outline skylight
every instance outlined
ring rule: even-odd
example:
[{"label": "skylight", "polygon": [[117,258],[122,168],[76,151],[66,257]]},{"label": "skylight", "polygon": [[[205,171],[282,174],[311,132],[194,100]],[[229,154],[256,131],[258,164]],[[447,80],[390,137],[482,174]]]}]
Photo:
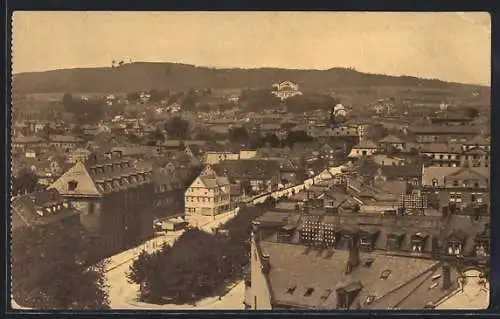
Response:
[{"label": "skylight", "polygon": [[307,297],[311,296],[314,291],[314,288],[308,288],[304,294],[305,297]]},{"label": "skylight", "polygon": [[388,279],[389,275],[390,277],[391,271],[392,270],[385,269],[387,270],[383,270],[380,276],[380,278],[385,280]]}]

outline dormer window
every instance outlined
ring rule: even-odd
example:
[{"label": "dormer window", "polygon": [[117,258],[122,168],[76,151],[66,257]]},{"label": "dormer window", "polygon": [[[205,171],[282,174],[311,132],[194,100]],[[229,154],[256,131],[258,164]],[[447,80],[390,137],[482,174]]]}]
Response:
[{"label": "dormer window", "polygon": [[73,180],[68,182],[68,191],[75,191],[77,187],[78,183],[77,181]]},{"label": "dormer window", "polygon": [[465,241],[466,237],[467,236],[460,231],[457,231],[454,233],[449,237],[446,250],[448,255],[457,256],[462,254],[463,249],[463,245]]},{"label": "dormer window", "polygon": [[433,187],[437,187],[438,185],[438,181],[435,177],[433,180],[432,178],[432,185]]},{"label": "dormer window", "polygon": [[475,246],[475,255],[478,257],[487,257],[490,255],[487,243],[482,241],[478,241]]},{"label": "dormer window", "polygon": [[427,238],[427,235],[425,235],[419,232],[419,233],[414,234],[411,238],[411,248],[412,252],[422,252],[425,245],[425,242]]},{"label": "dormer window", "polygon": [[458,187],[459,184],[457,180],[455,180],[454,182],[453,180],[453,185],[454,187]]}]

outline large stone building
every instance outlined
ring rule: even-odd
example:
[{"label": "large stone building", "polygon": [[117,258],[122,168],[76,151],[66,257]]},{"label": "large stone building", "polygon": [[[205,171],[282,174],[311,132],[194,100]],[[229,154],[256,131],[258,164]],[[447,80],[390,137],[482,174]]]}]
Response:
[{"label": "large stone building", "polygon": [[56,189],[64,198],[69,200],[81,213],[81,219],[82,223],[92,235],[98,245],[102,247],[104,255],[110,255],[132,247],[153,235],[152,209],[154,193],[154,187],[150,170],[136,167],[130,160],[123,158],[114,158],[109,153],[102,156],[92,155],[86,163],[78,162],[53,183],[49,188]]},{"label": "large stone building", "polygon": [[185,193],[185,214],[188,216],[214,216],[229,211],[231,207],[231,186],[227,177],[217,175],[217,174],[210,165],[207,165],[197,178],[192,183],[187,189]]}]

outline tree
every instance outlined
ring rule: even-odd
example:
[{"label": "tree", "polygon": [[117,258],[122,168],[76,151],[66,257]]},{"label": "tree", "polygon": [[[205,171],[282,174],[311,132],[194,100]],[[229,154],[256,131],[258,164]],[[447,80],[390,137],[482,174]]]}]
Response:
[{"label": "tree", "polygon": [[165,125],[165,129],[167,133],[169,139],[186,139],[189,132],[189,123],[181,118],[182,117],[174,117],[167,121]]},{"label": "tree", "polygon": [[169,97],[169,92],[167,91],[160,91],[155,89],[151,89],[149,92],[150,96],[150,101],[153,102],[158,102]]},{"label": "tree", "polygon": [[63,94],[62,103],[66,108],[70,108],[74,102],[74,100],[72,94],[68,93]]},{"label": "tree", "polygon": [[94,247],[79,223],[78,225],[56,222],[48,225],[15,229],[12,234],[12,248],[11,252],[12,274],[12,293],[15,300],[20,304],[24,306],[41,309],[107,309],[109,303],[104,273],[104,262],[91,267],[97,260]]},{"label": "tree", "polygon": [[242,127],[238,127],[230,130],[229,135],[229,140],[234,143],[248,144],[249,140],[249,135],[246,129]]},{"label": "tree", "polygon": [[136,102],[138,101],[140,97],[140,93],[138,92],[131,92],[126,95],[128,101],[131,102]]},{"label": "tree", "polygon": [[263,142],[271,147],[275,148],[280,147],[281,143],[281,140],[274,134],[268,134],[263,138]]},{"label": "tree", "polygon": [[14,196],[33,192],[41,187],[38,183],[38,177],[31,171],[27,169],[23,169],[18,172],[17,176],[14,176],[12,180],[12,191]]},{"label": "tree", "polygon": [[141,299],[149,301],[158,302],[165,298],[170,298],[170,302],[179,303],[192,302],[208,296],[214,295],[224,281],[232,275],[232,259],[235,255],[228,243],[227,239],[217,238],[201,230],[191,229],[183,233],[171,248],[165,248],[160,251],[149,256],[140,256],[140,261],[136,261],[127,276],[131,281],[142,285],[141,294]]},{"label": "tree", "polygon": [[285,144],[290,147],[292,147],[295,143],[300,142],[310,142],[314,140],[311,136],[310,136],[304,131],[293,131],[288,133],[285,140]]},{"label": "tree", "polygon": [[137,283],[142,284],[146,280],[148,272],[148,265],[152,257],[147,251],[143,250],[130,266],[129,271],[127,274],[127,278],[129,283]]},{"label": "tree", "polygon": [[165,138],[164,134],[158,129],[160,128],[156,128],[156,130],[150,133],[148,137],[148,140],[155,143],[151,145],[156,145],[157,142],[164,142]]}]

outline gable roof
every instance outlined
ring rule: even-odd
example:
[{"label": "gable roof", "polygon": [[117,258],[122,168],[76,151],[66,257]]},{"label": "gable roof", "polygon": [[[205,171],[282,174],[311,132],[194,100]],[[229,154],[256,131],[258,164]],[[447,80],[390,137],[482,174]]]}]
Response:
[{"label": "gable roof", "polygon": [[432,186],[432,182],[435,178],[438,182],[438,185],[442,186],[444,184],[447,177],[452,177],[456,178],[465,179],[477,177],[482,178],[489,179],[489,168],[461,167],[423,167],[422,176],[422,186]]},{"label": "gable roof", "polygon": [[[12,228],[13,230],[24,227],[29,227],[39,225],[44,225],[61,220],[72,217],[79,214],[54,188],[17,197],[13,199],[11,204],[12,222]],[[47,213],[42,216],[37,212]]]},{"label": "gable roof", "polygon": [[[62,196],[80,196],[99,197],[114,190],[127,188],[132,186],[151,182],[152,168],[150,164],[144,166],[136,165],[129,160],[124,158],[110,158],[112,159],[101,158],[96,156],[85,163],[78,162],[54,182],[49,188],[55,188]],[[76,181],[77,183],[75,190],[69,190],[69,182]],[[143,162],[138,161],[139,164]]]},{"label": "gable roof", "polygon": [[379,143],[384,143],[401,144],[406,142],[402,140],[402,139],[397,136],[391,134],[387,136],[380,140],[379,139]]},{"label": "gable roof", "polygon": [[468,140],[465,144],[466,145],[474,145],[487,146],[491,145],[491,140],[488,138],[482,135],[477,135],[472,138]]},{"label": "gable roof", "polygon": [[[297,245],[261,241],[259,245],[263,254],[269,255],[270,269],[267,277],[276,304],[296,306],[304,308],[331,309],[337,309],[337,295],[334,290],[355,284],[355,289],[361,290],[356,300],[363,302],[370,295],[375,295],[377,299],[387,295],[400,286],[412,282],[437,265],[438,262],[429,260],[383,255],[361,253],[362,262],[370,257],[373,261],[369,268],[360,265],[352,272],[346,275],[344,270],[350,252],[341,250],[319,249]],[[390,275],[385,280],[379,278],[383,270],[391,270]],[[398,301],[403,300],[406,296],[400,295]],[[333,254],[333,258],[327,258],[328,254]]]},{"label": "gable roof", "polygon": [[358,149],[377,149],[377,145],[373,142],[370,140],[361,140],[358,144],[353,147],[353,148]]}]

